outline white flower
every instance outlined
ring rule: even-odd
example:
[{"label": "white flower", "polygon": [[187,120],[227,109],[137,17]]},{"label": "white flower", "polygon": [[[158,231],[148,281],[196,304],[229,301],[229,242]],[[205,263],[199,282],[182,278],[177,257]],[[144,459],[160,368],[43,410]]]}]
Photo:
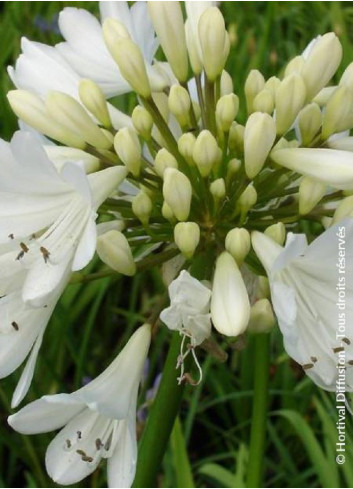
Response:
[{"label": "white flower", "polygon": [[286,350],[303,368],[308,376],[319,386],[333,392],[339,379],[338,365],[345,367],[345,390],[353,391],[353,370],[351,366],[353,362],[353,284],[351,279],[353,272],[353,252],[352,248],[353,230],[353,219],[345,219],[325,232],[308,246],[305,235],[295,235],[289,233],[285,249],[265,235],[254,231],[252,238],[253,246],[267,272],[270,282],[272,303],[283,335]]},{"label": "white flower", "polygon": [[167,325],[169,329],[178,331],[190,338],[192,347],[197,346],[210,336],[211,332],[211,323],[209,311],[209,306],[211,295],[211,290],[193,277],[187,271],[183,270],[175,280],[169,285],[168,289],[171,302],[170,306],[162,311],[160,317],[163,322]]},{"label": "white flower", "polygon": [[0,265],[1,269],[0,290],[0,311],[2,319],[0,327],[0,377],[6,377],[20,365],[32,349],[32,353],[12,403],[18,404],[27,391],[33,372],[35,361],[45,328],[57,301],[69,278],[71,272],[83,268],[91,259],[96,249],[96,209],[117,187],[127,174],[123,167],[110,168],[87,176],[78,165],[67,163],[59,174],[44,152],[39,141],[29,133],[17,132],[10,144],[0,140]]},{"label": "white flower", "polygon": [[26,406],[17,413],[8,418],[8,422],[16,431],[26,434],[44,433],[64,427],[51,442],[46,453],[46,467],[49,475],[56,483],[64,485],[74,484],[83,479],[95,470],[102,458],[108,459],[108,487],[130,487],[134,479],[137,456],[136,427],[136,409],[138,389],[151,338],[151,327],[146,323],[134,333],[125,347],[109,367],[99,376],[87,385],[71,394],[61,394],[44,396]]}]

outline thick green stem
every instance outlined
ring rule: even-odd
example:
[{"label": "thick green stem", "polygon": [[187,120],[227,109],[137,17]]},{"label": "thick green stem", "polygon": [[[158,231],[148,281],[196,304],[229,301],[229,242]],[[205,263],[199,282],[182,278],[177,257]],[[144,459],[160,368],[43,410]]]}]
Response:
[{"label": "thick green stem", "polygon": [[266,334],[259,334],[254,338],[255,342],[254,380],[254,393],[250,441],[249,459],[247,475],[246,487],[251,488],[256,488],[263,487],[262,483],[264,464],[264,455],[266,431],[266,426],[268,407],[269,361],[270,363],[269,348],[270,336],[267,332]]},{"label": "thick green stem", "polygon": [[138,488],[145,488],[156,487],[156,478],[167,447],[168,442],[174,423],[176,417],[178,413],[183,393],[183,386],[178,386],[177,379],[179,373],[176,369],[177,360],[180,353],[181,338],[176,332],[173,336],[171,344],[164,368],[161,381],[156,398],[153,403],[139,446],[139,450],[136,474],[133,487]]}]

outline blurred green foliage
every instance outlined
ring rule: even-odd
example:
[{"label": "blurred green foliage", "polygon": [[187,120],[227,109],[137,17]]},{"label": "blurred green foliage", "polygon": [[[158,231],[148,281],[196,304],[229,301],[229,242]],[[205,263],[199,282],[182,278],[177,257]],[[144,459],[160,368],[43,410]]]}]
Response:
[{"label": "blurred green foliage", "polygon": [[[163,463],[159,483],[163,487],[244,487],[250,430],[253,368],[255,362],[253,340],[249,336],[245,350],[231,350],[229,361],[223,364],[200,353],[204,374],[202,384],[195,388],[189,387]],[[33,383],[26,402],[45,394],[73,391],[87,379],[95,376],[107,366],[135,328],[147,317],[163,290],[158,270],[152,270],[132,278],[108,279],[69,287],[60,302],[46,332]],[[272,336],[270,395],[270,409],[265,460],[265,487],[353,487],[353,427],[351,419],[347,419],[347,463],[341,467],[335,463],[336,415],[333,395],[320,391],[284,353],[281,336],[277,330]],[[231,2],[221,3],[233,44],[227,68],[234,80],[235,90],[242,97],[241,88],[250,69],[258,68],[267,76],[280,73],[286,61],[300,52],[312,38],[332,29],[340,36],[344,51],[341,72],[353,58],[353,2]],[[8,106],[6,94],[12,85],[6,73],[6,65],[13,64],[20,51],[20,37],[25,36],[32,40],[53,44],[60,40],[56,22],[58,12],[65,6],[83,7],[97,13],[97,2],[15,2],[0,2],[0,62],[2,66],[0,78],[0,135],[7,140],[16,129],[16,120]],[[56,487],[45,473],[44,456],[46,447],[53,434],[25,437],[11,431],[6,423],[11,395],[19,377],[19,372],[0,383],[1,416],[0,425],[0,487]],[[167,329],[161,329],[155,341],[150,358],[149,371],[143,392],[151,385],[162,368],[170,337]],[[104,487],[106,483],[103,463],[99,470],[78,487]],[[99,266],[95,261],[89,268],[93,270]]]}]

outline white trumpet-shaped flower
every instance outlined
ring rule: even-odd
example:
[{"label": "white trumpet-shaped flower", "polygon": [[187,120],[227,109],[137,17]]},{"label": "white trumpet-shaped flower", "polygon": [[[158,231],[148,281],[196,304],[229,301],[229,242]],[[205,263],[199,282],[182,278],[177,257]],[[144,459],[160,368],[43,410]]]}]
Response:
[{"label": "white trumpet-shaped flower", "polygon": [[136,426],[136,409],[138,389],[151,338],[151,327],[146,323],[134,333],[127,344],[110,366],[100,375],[87,385],[71,394],[61,394],[44,396],[26,406],[18,412],[8,418],[8,422],[15,430],[25,434],[45,433],[62,428],[49,445],[46,454],[46,468],[49,475],[56,483],[64,485],[74,484],[83,479],[95,470],[102,458],[108,459],[108,487],[130,487],[134,479],[137,457]]},{"label": "white trumpet-shaped flower", "polygon": [[323,389],[334,391],[341,382],[340,370],[344,372],[343,390],[352,391],[353,387],[353,305],[353,286],[351,278],[353,273],[353,253],[351,244],[353,237],[353,219],[345,219],[325,232],[308,246],[305,234],[296,235],[289,233],[286,245],[284,248],[262,233],[254,232],[251,240],[256,253],[266,270],[270,281],[272,303],[282,332],[287,353],[299,363],[310,378]]},{"label": "white trumpet-shaped flower", "polygon": [[0,264],[1,268],[0,289],[0,308],[2,320],[0,327],[0,377],[6,377],[20,365],[32,349],[32,353],[13,401],[16,405],[25,395],[32,377],[34,365],[44,330],[57,301],[68,280],[71,272],[85,267],[93,256],[96,246],[96,209],[118,186],[126,176],[126,170],[122,167],[111,168],[86,176],[83,169],[75,164],[67,163],[59,173],[46,155],[39,141],[29,133],[17,132],[10,144],[0,140]]}]

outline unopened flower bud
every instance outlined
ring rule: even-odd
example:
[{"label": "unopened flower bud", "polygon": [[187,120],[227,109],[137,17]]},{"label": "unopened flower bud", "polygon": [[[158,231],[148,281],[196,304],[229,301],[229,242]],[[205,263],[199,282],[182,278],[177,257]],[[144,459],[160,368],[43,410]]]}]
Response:
[{"label": "unopened flower bud", "polygon": [[253,102],[258,93],[263,89],[265,85],[265,81],[263,76],[260,71],[256,70],[251,70],[246,80],[244,88],[245,92],[247,106],[248,114],[250,114],[254,111],[253,106]]},{"label": "unopened flower bud", "polygon": [[105,96],[104,95],[100,87],[96,83],[91,80],[87,79],[81,79],[79,86],[79,93],[80,99],[83,104],[92,115],[105,127],[111,127],[112,125]]},{"label": "unopened flower bud", "polygon": [[299,188],[299,211],[301,215],[307,214],[313,209],[326,193],[327,185],[312,179],[308,177],[303,177],[300,183]]},{"label": "unopened flower bud", "polygon": [[210,187],[210,191],[213,196],[215,200],[220,200],[224,198],[226,194],[226,191],[225,182],[223,178],[219,178],[211,183]]},{"label": "unopened flower bud", "polygon": [[276,321],[270,301],[266,298],[257,300],[251,308],[250,314],[250,318],[248,327],[248,331],[252,333],[267,333],[271,331],[275,325]]},{"label": "unopened flower bud", "polygon": [[115,230],[111,230],[97,238],[97,253],[101,260],[111,268],[116,271],[125,275],[132,276],[136,273],[136,268],[129,244],[125,236],[119,231]]},{"label": "unopened flower bud", "polygon": [[198,34],[195,33],[193,29],[194,23],[190,20],[189,15],[185,22],[185,34],[188,54],[192,70],[195,75],[200,75],[203,69],[201,51],[199,44],[198,38]]},{"label": "unopened flower bud", "polygon": [[119,130],[114,139],[114,147],[117,154],[128,170],[130,172],[135,176],[138,177],[140,173],[141,165],[141,147],[136,132],[131,128],[126,127]]},{"label": "unopened flower bud", "polygon": [[253,102],[253,108],[255,112],[263,112],[268,114],[272,114],[274,110],[274,98],[272,94],[268,89],[264,88],[262,91],[257,94]]},{"label": "unopened flower bud", "polygon": [[170,90],[168,101],[168,106],[170,111],[176,118],[181,126],[183,127],[189,124],[189,114],[191,103],[189,95],[186,89],[179,85],[173,85]]},{"label": "unopened flower bud", "polygon": [[303,56],[305,59],[305,63],[302,68],[301,75],[303,76],[307,91],[307,100],[311,100],[331,79],[336,71],[342,59],[342,46],[337,36],[332,31],[331,33],[327,33],[317,39],[309,49],[308,53],[303,52]]},{"label": "unopened flower bud", "polygon": [[163,217],[167,220],[174,223],[175,219],[176,221],[175,216],[171,208],[167,203],[168,202],[164,201],[162,207],[161,212]]},{"label": "unopened flower bud", "polygon": [[353,196],[349,196],[340,201],[340,202],[333,216],[333,221],[332,219],[331,225],[338,223],[341,220],[346,217],[353,217]]},{"label": "unopened flower bud", "polygon": [[353,137],[351,136],[347,136],[349,137],[344,137],[334,138],[326,142],[329,148],[341,150],[353,152]]},{"label": "unopened flower bud", "polygon": [[167,168],[164,173],[163,194],[164,199],[171,209],[176,218],[180,221],[186,221],[189,215],[192,197],[192,187],[188,178],[181,172],[173,168]]},{"label": "unopened flower bud", "polygon": [[49,92],[46,98],[45,104],[49,114],[52,118],[72,132],[76,132],[90,144],[95,147],[102,149],[109,149],[111,146],[111,142],[97,125],[92,120],[86,111],[74,98],[67,94],[62,92]]},{"label": "unopened flower bud", "polygon": [[148,223],[153,207],[152,202],[149,196],[143,191],[141,191],[133,198],[132,203],[132,211],[138,218],[145,227]]},{"label": "unopened flower bud", "polygon": [[242,125],[235,122],[233,122],[230,128],[228,145],[231,150],[234,150],[239,153],[243,153],[244,141],[244,137],[245,127]]},{"label": "unopened flower bud", "polygon": [[317,103],[312,103],[305,106],[300,112],[298,118],[298,125],[300,132],[302,142],[303,146],[309,145],[314,138],[318,133],[320,129],[322,120],[322,116],[320,108]]},{"label": "unopened flower bud", "polygon": [[249,117],[245,128],[244,137],[244,154],[245,170],[248,177],[252,179],[260,172],[271,149],[276,137],[276,126],[275,122],[271,116],[265,113],[256,112]]},{"label": "unopened flower bud", "polygon": [[12,109],[17,116],[26,123],[38,131],[46,135],[55,140],[72,147],[82,149],[86,147],[85,139],[75,131],[72,131],[58,122],[49,114],[43,101],[36,95],[25,90],[13,90],[8,92],[7,97]]},{"label": "unopened flower bud", "polygon": [[103,34],[106,45],[110,53],[117,64],[122,75],[138,95],[147,98],[151,96],[151,89],[149,80],[147,74],[144,60],[141,52],[138,46],[129,38],[122,35],[123,30],[122,25],[119,21],[113,18],[107,18],[103,25]]},{"label": "unopened flower bud", "polygon": [[226,30],[223,16],[217,7],[210,7],[204,11],[199,20],[198,25],[199,40],[202,52],[203,63],[206,74],[210,81],[215,81],[218,76],[222,73],[229,51],[229,38]]},{"label": "unopened flower bud", "polygon": [[173,155],[167,150],[165,148],[161,148],[156,155],[154,163],[154,168],[157,174],[162,178],[167,167],[168,168],[173,168],[178,169],[178,165],[177,161]]},{"label": "unopened flower bud", "polygon": [[191,133],[183,133],[178,140],[178,149],[180,153],[185,159],[190,166],[194,165],[193,157],[193,153],[194,147],[196,140],[195,136]]},{"label": "unopened flower bud", "polygon": [[138,105],[134,109],[131,116],[133,125],[135,129],[140,136],[147,141],[149,141],[151,137],[151,133],[153,124],[153,120],[151,116],[147,110],[143,107]]},{"label": "unopened flower bud", "polygon": [[322,133],[322,139],[326,140],[333,134],[350,129],[353,125],[353,91],[345,86],[340,86],[329,99],[323,116]]},{"label": "unopened flower bud", "polygon": [[183,16],[180,3],[175,1],[171,2],[157,1],[152,2],[148,2],[148,9],[151,19],[164,53],[177,79],[181,82],[186,82],[188,75],[188,58],[186,44]]},{"label": "unopened flower bud", "polygon": [[339,85],[340,86],[345,86],[348,88],[352,89],[353,87],[353,62],[351,62],[347,67],[343,73],[340,80]]},{"label": "unopened flower bud", "polygon": [[188,259],[192,258],[200,240],[200,229],[197,223],[193,222],[179,222],[174,229],[174,240],[179,249],[186,258]]},{"label": "unopened flower bud", "polygon": [[256,204],[257,200],[257,192],[253,185],[251,184],[250,183],[241,195],[238,200],[237,205],[241,213],[245,214]]},{"label": "unopened flower bud", "polygon": [[239,100],[237,96],[233,93],[231,94],[222,96],[218,101],[216,107],[216,120],[219,128],[224,132],[228,132],[238,112],[239,106]]},{"label": "unopened flower bud", "polygon": [[226,70],[223,70],[222,73],[220,83],[220,95],[222,96],[232,94],[234,90],[232,77],[230,75]]},{"label": "unopened flower bud", "polygon": [[267,80],[264,87],[264,90],[268,90],[271,94],[274,100],[277,89],[281,83],[281,80],[278,78],[274,76],[273,76]]},{"label": "unopened flower bud", "polygon": [[305,84],[301,76],[297,74],[292,74],[283,80],[277,89],[275,98],[276,110],[276,127],[278,135],[282,135],[289,130],[304,104],[306,96],[306,91]]},{"label": "unopened flower bud", "polygon": [[227,173],[226,177],[227,181],[233,177],[239,170],[241,167],[241,160],[234,158],[228,162],[227,169]]},{"label": "unopened flower bud", "polygon": [[250,305],[247,291],[242,276],[236,263],[232,256],[228,252],[224,252],[217,258],[212,288],[211,309],[211,315],[214,326],[220,333],[229,336],[237,336],[244,332],[248,324],[250,316]]},{"label": "unopened flower bud", "polygon": [[251,246],[251,241],[249,232],[244,228],[235,228],[228,232],[225,241],[225,246],[226,250],[230,253],[235,260],[239,267],[241,265],[248,254],[250,250]]},{"label": "unopened flower bud", "polygon": [[300,54],[289,61],[285,69],[284,76],[285,77],[287,77],[293,74],[300,74],[302,70],[305,63],[304,59]]},{"label": "unopened flower bud", "polygon": [[278,222],[278,223],[272,225],[266,228],[265,232],[263,233],[265,234],[271,238],[280,245],[282,246],[284,244],[286,236],[286,231],[285,226],[282,222]]},{"label": "unopened flower bud", "polygon": [[221,157],[221,151],[217,144],[216,140],[209,130],[202,130],[198,136],[194,145],[193,152],[193,158],[200,172],[203,177],[207,177],[211,172],[213,167],[217,165]]},{"label": "unopened flower bud", "polygon": [[256,294],[258,298],[270,298],[271,295],[269,281],[267,276],[259,276],[258,279],[258,283],[257,292]]}]

